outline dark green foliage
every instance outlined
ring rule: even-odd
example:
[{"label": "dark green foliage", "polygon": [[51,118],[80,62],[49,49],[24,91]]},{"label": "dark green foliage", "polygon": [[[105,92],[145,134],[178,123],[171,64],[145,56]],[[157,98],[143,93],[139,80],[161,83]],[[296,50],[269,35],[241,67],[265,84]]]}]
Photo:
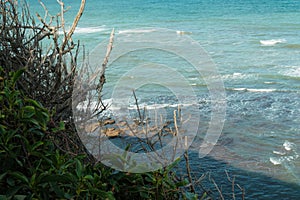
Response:
[{"label": "dark green foliage", "polygon": [[175,176],[172,172],[173,165],[164,169],[155,172],[140,174],[132,174],[115,171],[104,166],[99,163],[94,165],[90,163],[86,164],[84,162],[86,155],[82,155],[72,156],[58,149],[52,141],[51,136],[54,134],[60,134],[64,129],[64,124],[60,123],[58,127],[53,128],[49,128],[49,122],[51,117],[48,111],[36,101],[25,97],[21,91],[15,89],[16,82],[21,75],[24,69],[15,72],[11,72],[9,77],[5,77],[2,68],[0,68],[0,158],[0,199],[177,199],[181,198],[186,199],[194,199],[197,197],[193,194],[185,193],[180,188],[189,182],[183,181],[175,181]]},{"label": "dark green foliage", "polygon": [[[69,155],[63,153],[55,147],[48,136],[50,133],[47,126],[50,118],[49,112],[37,102],[23,96],[21,91],[15,90],[15,84],[23,70],[12,73],[10,77],[6,78],[2,72],[2,68],[0,68],[0,90],[0,108],[1,106],[0,117],[0,194],[5,196],[6,198],[11,199],[17,194],[29,198],[48,199],[61,198],[65,199],[78,198],[103,198],[114,199],[113,194],[109,189],[109,185],[102,180],[107,180],[110,174],[110,170],[98,165],[83,164],[84,156],[77,156],[73,158]],[[62,123],[56,130],[64,129]]]}]

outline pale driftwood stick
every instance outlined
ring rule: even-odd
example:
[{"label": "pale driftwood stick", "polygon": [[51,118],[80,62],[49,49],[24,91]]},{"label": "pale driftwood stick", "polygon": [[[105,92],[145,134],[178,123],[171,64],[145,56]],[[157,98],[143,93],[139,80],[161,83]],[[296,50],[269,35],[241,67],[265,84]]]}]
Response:
[{"label": "pale driftwood stick", "polygon": [[71,38],[76,28],[81,17],[83,13],[86,1],[87,0],[82,0],[81,3],[79,10],[74,20],[70,30],[69,31],[67,35],[68,36],[65,36],[63,43],[61,47],[61,51],[63,52],[66,45],[67,45],[67,40],[68,42]]},{"label": "pale driftwood stick", "polygon": [[49,13],[47,8],[41,0],[39,0],[39,2],[43,8],[45,12],[44,20],[45,22],[48,15],[49,17]]},{"label": "pale driftwood stick", "polygon": [[108,59],[112,50],[113,46],[114,36],[114,29],[113,29],[110,35],[110,38],[109,43],[107,47],[107,51],[102,65],[103,71],[104,72],[106,68],[108,61]]},{"label": "pale driftwood stick", "polygon": [[[107,105],[104,105],[103,101],[102,103],[101,95],[103,87],[104,84],[106,79],[105,78],[105,71],[108,63],[109,57],[113,47],[114,35],[114,29],[113,29],[110,35],[110,38],[109,43],[107,47],[106,55],[105,56],[102,64],[102,68],[101,75],[100,74],[99,82],[97,86],[97,91],[99,96],[98,97],[98,102],[95,108],[94,114],[96,112],[97,112],[96,115],[100,113],[104,110],[106,109]],[[101,111],[100,109],[101,106]]]},{"label": "pale driftwood stick", "polygon": [[65,27],[64,12],[64,3],[62,1],[58,0],[57,1],[58,3],[61,7],[60,15],[62,30],[63,28],[63,32],[65,35]]},{"label": "pale driftwood stick", "polygon": [[174,110],[174,123],[175,129],[176,131],[174,136],[177,136],[179,133],[177,122],[177,119],[176,110]]}]

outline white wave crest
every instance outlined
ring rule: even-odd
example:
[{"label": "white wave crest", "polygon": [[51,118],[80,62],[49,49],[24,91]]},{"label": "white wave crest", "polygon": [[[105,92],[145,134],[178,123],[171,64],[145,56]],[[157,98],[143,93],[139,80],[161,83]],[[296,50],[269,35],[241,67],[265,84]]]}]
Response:
[{"label": "white wave crest", "polygon": [[282,163],[283,159],[279,158],[277,158],[271,157],[270,160],[270,162],[274,164],[275,165],[280,165]]},{"label": "white wave crest", "polygon": [[179,31],[179,30],[175,32],[179,35],[188,35],[192,34],[192,32],[184,31]]},{"label": "white wave crest", "polygon": [[281,157],[270,157],[270,162],[274,164],[275,165],[283,164],[286,165],[286,164],[295,160],[299,158],[299,155],[297,151],[297,147],[295,143],[290,142],[286,140],[283,144],[282,147],[283,148],[279,151],[273,151],[273,153],[278,155]]},{"label": "white wave crest", "polygon": [[283,75],[293,77],[300,77],[300,66],[285,66],[285,69],[278,72],[281,73]]},{"label": "white wave crest", "polygon": [[[250,74],[245,74],[237,72],[236,72],[232,74],[228,74],[222,75],[222,79],[224,80],[225,79],[235,80],[242,79],[252,78],[256,75]],[[216,78],[218,77],[213,77]]]},{"label": "white wave crest", "polygon": [[279,43],[284,43],[287,41],[284,39],[272,39],[270,40],[260,40],[260,44],[264,46],[273,46]]},{"label": "white wave crest", "polygon": [[280,151],[275,151],[274,149],[273,153],[279,155],[285,155],[287,153]]},{"label": "white wave crest", "polygon": [[102,32],[107,30],[108,29],[103,27],[105,26],[100,26],[98,27],[77,27],[75,31],[75,33],[79,34],[90,33]]},{"label": "white wave crest", "polygon": [[121,34],[125,34],[138,33],[147,33],[156,31],[156,29],[129,29],[127,30],[122,30],[117,33]]},{"label": "white wave crest", "polygon": [[258,89],[244,88],[232,88],[232,90],[236,91],[240,91],[255,92],[274,92],[278,90],[275,89],[271,89],[273,88],[269,89]]},{"label": "white wave crest", "polygon": [[287,141],[285,141],[283,145],[284,148],[288,151],[294,150],[296,146],[294,143]]},{"label": "white wave crest", "polygon": [[[78,27],[76,28],[74,33],[77,34],[86,34],[93,33],[102,32],[107,30],[109,29],[105,28],[105,26],[99,26],[95,27]],[[64,33],[63,32],[61,29],[59,32],[60,35]],[[68,33],[69,30],[67,28],[66,32]]]}]

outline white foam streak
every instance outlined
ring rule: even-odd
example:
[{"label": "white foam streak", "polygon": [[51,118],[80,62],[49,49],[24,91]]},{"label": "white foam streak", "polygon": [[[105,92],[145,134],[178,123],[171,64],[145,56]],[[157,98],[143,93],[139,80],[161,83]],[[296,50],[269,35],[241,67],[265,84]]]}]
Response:
[{"label": "white foam streak", "polygon": [[179,30],[175,32],[179,35],[187,35],[188,33],[188,35],[193,33],[191,32],[183,31],[179,31]]},{"label": "white foam streak", "polygon": [[[139,103],[139,108],[142,109],[153,110],[165,108],[177,108],[178,106],[181,107],[186,107],[196,105],[194,104],[153,104],[149,104],[141,103],[140,105]],[[86,101],[82,101],[84,102],[79,103],[76,108],[80,111],[85,111],[89,108],[91,112],[96,107],[97,103],[96,101],[90,101],[92,102]],[[123,109],[124,109],[124,105],[118,105],[116,102],[115,104],[113,99],[105,99],[107,100],[103,100],[103,104],[106,105],[108,105],[108,110],[115,111],[119,111]],[[125,105],[125,110],[126,108],[129,110],[133,110],[137,109],[136,105],[129,105],[126,107]]]},{"label": "white foam streak", "polygon": [[274,164],[275,165],[280,165],[282,163],[282,159],[278,158],[280,159],[272,157],[270,158],[270,162]]},{"label": "white foam streak", "polygon": [[280,151],[275,151],[274,149],[273,153],[279,155],[285,155],[287,153]]},{"label": "white foam streak", "polygon": [[101,26],[99,27],[88,27],[82,28],[80,27],[76,28],[75,33],[80,34],[87,33],[91,33],[102,32],[107,30],[108,29]]},{"label": "white foam streak", "polygon": [[[78,27],[76,28],[74,33],[77,34],[87,34],[101,32],[108,30],[107,28],[103,28],[106,26],[98,26],[96,27]],[[63,34],[63,31],[61,30],[60,29],[59,34]],[[69,30],[66,30],[67,34]]]},{"label": "white foam streak", "polygon": [[288,151],[290,151],[295,148],[295,144],[288,141],[285,141],[283,145],[284,148]]},{"label": "white foam streak", "polygon": [[[251,78],[252,78],[256,75],[250,74],[244,74],[237,72],[236,72],[232,74],[228,74],[222,75],[222,79],[225,80],[223,79],[237,80]],[[217,77],[211,77],[214,78],[219,78]]]},{"label": "white foam streak", "polygon": [[274,158],[276,157],[270,157],[269,161],[275,165],[279,165],[282,164],[286,167],[288,163],[293,161],[299,158],[299,155],[297,151],[296,152],[297,147],[295,143],[290,142],[286,140],[283,144],[282,147],[281,151],[273,151],[273,153],[278,155],[282,157],[280,157]]},{"label": "white foam streak", "polygon": [[282,70],[278,73],[280,73],[286,76],[295,77],[300,77],[300,67],[298,66],[285,66],[285,68],[283,72]]},{"label": "white foam streak", "polygon": [[117,33],[121,34],[125,34],[138,33],[147,33],[157,31],[154,29],[129,29],[127,30],[122,30]]},{"label": "white foam streak", "polygon": [[238,91],[243,91],[247,92],[245,91],[250,92],[273,92],[277,90],[275,89],[258,89],[244,88],[234,88],[231,90]]},{"label": "white foam streak", "polygon": [[247,91],[252,92],[273,92],[277,90],[275,89],[247,89]]},{"label": "white foam streak", "polygon": [[272,39],[270,40],[260,40],[260,44],[263,46],[273,46],[279,43],[284,43],[287,41],[284,39]]}]

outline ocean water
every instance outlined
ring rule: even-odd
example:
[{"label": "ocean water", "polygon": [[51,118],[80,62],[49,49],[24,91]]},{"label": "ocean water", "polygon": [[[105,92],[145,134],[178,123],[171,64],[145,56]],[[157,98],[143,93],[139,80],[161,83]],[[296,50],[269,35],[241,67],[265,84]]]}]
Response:
[{"label": "ocean water", "polygon": [[[204,80],[187,64],[163,52],[158,51],[144,52],[132,52],[110,65],[107,70],[107,83],[104,89],[104,98],[111,99],[110,93],[122,76],[122,81],[138,81],[150,79],[149,70],[137,77],[123,77],[129,70],[131,65],[138,65],[146,61],[157,62],[170,66],[180,66],[175,69],[182,73],[196,93],[199,110],[194,111],[201,116],[201,120],[198,135],[191,148],[193,170],[196,174],[204,167],[223,180],[225,176],[224,170],[230,170],[245,188],[248,199],[300,199],[300,0],[189,0],[185,1],[157,0],[135,0],[129,1],[105,0],[101,1],[91,0],[86,3],[85,11],[76,31],[74,37],[80,40],[85,46],[86,51],[91,52],[100,42],[107,42],[112,28],[116,31],[115,37],[120,37],[127,34],[145,34],[148,30],[155,31],[161,28],[174,30],[175,35],[184,34],[198,42],[211,58],[218,70],[226,92],[226,116],[223,129],[218,144],[210,154],[205,158],[200,159],[197,155],[197,149],[207,130],[210,119],[211,109],[210,97]],[[142,103],[149,106],[158,105],[176,105],[176,99],[172,93],[162,86],[154,85],[137,90],[138,97]],[[65,0],[66,6],[71,6],[65,17],[68,28],[80,4],[80,1]],[[56,12],[59,7],[55,1],[45,3],[51,13]],[[42,11],[37,3],[31,1],[32,9]],[[99,60],[100,65],[104,55]],[[192,50],[186,48],[187,52]]]}]

